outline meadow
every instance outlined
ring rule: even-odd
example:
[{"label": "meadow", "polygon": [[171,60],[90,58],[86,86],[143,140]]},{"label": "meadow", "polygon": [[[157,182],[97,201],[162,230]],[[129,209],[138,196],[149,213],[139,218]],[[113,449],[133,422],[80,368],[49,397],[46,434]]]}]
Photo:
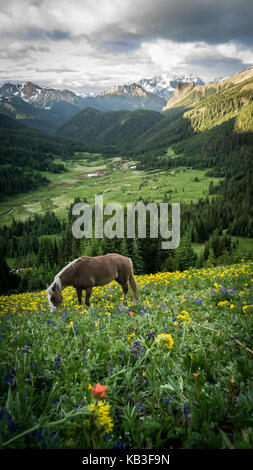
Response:
[{"label": "meadow", "polygon": [[155,448],[241,449],[253,447],[253,336],[253,309],[252,300],[253,262],[242,260],[239,264],[148,275],[136,276],[139,293],[138,301],[129,300],[127,306],[122,305],[122,291],[116,283],[94,289],[90,307],[78,306],[76,293],[71,287],[64,290],[64,302],[57,313],[50,313],[45,291],[5,296],[0,297],[0,448],[13,448],[148,449]]},{"label": "meadow", "polygon": [[[0,204],[1,224],[10,224],[13,216],[16,220],[23,220],[35,214],[43,214],[49,210],[55,211],[56,215],[62,218],[67,218],[68,208],[75,198],[86,198],[93,207],[95,195],[103,194],[105,205],[109,202],[118,202],[125,206],[127,202],[137,202],[141,200],[152,202],[162,202],[165,196],[169,202],[181,202],[190,203],[208,195],[209,186],[211,181],[216,185],[220,182],[218,178],[205,176],[206,171],[182,167],[165,171],[161,170],[156,170],[152,172],[140,171],[129,168],[136,165],[136,161],[125,161],[121,157],[107,158],[97,155],[78,154],[75,160],[62,162],[55,159],[55,163],[64,163],[66,171],[62,173],[51,173],[41,171],[41,175],[49,180],[49,184],[41,186],[40,188],[16,195],[5,197]],[[98,176],[89,177],[86,175],[98,172]]]}]

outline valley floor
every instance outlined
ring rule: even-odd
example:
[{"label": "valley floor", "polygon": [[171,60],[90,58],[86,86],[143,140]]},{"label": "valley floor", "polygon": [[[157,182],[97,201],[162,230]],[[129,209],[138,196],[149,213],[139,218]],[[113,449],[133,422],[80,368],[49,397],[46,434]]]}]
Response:
[{"label": "valley floor", "polygon": [[210,183],[218,184],[219,179],[205,176],[206,170],[200,170],[182,167],[164,171],[160,170],[151,172],[138,171],[134,168],[137,162],[123,160],[119,157],[108,159],[104,159],[98,156],[96,162],[87,158],[81,158],[72,162],[62,162],[68,171],[62,173],[54,174],[47,172],[41,172],[42,176],[46,177],[51,183],[38,189],[29,192],[7,197],[0,202],[1,224],[10,224],[13,217],[17,220],[23,220],[35,214],[43,214],[47,211],[53,210],[59,217],[66,218],[70,204],[78,197],[82,200],[84,196],[93,207],[95,195],[103,194],[104,204],[111,202],[118,202],[123,205],[133,202],[137,203],[141,199],[148,202],[162,202],[165,197],[170,203],[175,202],[188,203],[195,202],[202,197],[207,197]]}]

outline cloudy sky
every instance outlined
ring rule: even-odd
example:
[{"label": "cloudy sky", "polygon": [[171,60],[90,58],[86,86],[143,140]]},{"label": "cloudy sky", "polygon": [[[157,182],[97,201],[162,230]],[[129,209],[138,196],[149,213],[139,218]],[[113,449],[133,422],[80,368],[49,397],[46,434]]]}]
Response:
[{"label": "cloudy sky", "polygon": [[253,64],[253,0],[50,0],[0,0],[0,82],[30,80],[41,85],[71,89],[78,92],[96,92],[115,85],[150,77],[160,73],[195,72],[206,82],[220,76],[229,76]]}]

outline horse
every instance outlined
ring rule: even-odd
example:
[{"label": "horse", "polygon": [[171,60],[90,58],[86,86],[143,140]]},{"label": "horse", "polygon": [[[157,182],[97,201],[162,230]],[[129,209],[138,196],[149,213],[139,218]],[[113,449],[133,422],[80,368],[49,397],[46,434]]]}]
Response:
[{"label": "horse", "polygon": [[128,282],[132,291],[134,298],[138,299],[137,286],[133,272],[133,264],[131,258],[114,253],[95,257],[83,256],[78,258],[69,263],[56,275],[51,285],[47,288],[46,292],[51,312],[59,308],[63,300],[61,292],[66,286],[72,286],[76,289],[79,305],[82,305],[82,290],[86,290],[86,295],[85,302],[88,307],[90,306],[90,299],[93,287],[105,285],[115,280],[121,285],[124,296],[124,304],[127,300]]}]

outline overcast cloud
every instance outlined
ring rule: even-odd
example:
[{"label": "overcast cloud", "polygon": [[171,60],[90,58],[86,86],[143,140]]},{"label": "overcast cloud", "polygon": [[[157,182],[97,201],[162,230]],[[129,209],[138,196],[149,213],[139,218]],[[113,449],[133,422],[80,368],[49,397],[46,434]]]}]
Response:
[{"label": "overcast cloud", "polygon": [[30,80],[38,84],[71,89],[75,91],[99,91],[115,85],[137,80],[144,77],[149,78],[158,73],[171,72],[195,72],[207,82],[218,76],[228,76],[245,68],[253,63],[253,4],[252,0],[84,0],[0,0],[0,81],[21,81]]}]

